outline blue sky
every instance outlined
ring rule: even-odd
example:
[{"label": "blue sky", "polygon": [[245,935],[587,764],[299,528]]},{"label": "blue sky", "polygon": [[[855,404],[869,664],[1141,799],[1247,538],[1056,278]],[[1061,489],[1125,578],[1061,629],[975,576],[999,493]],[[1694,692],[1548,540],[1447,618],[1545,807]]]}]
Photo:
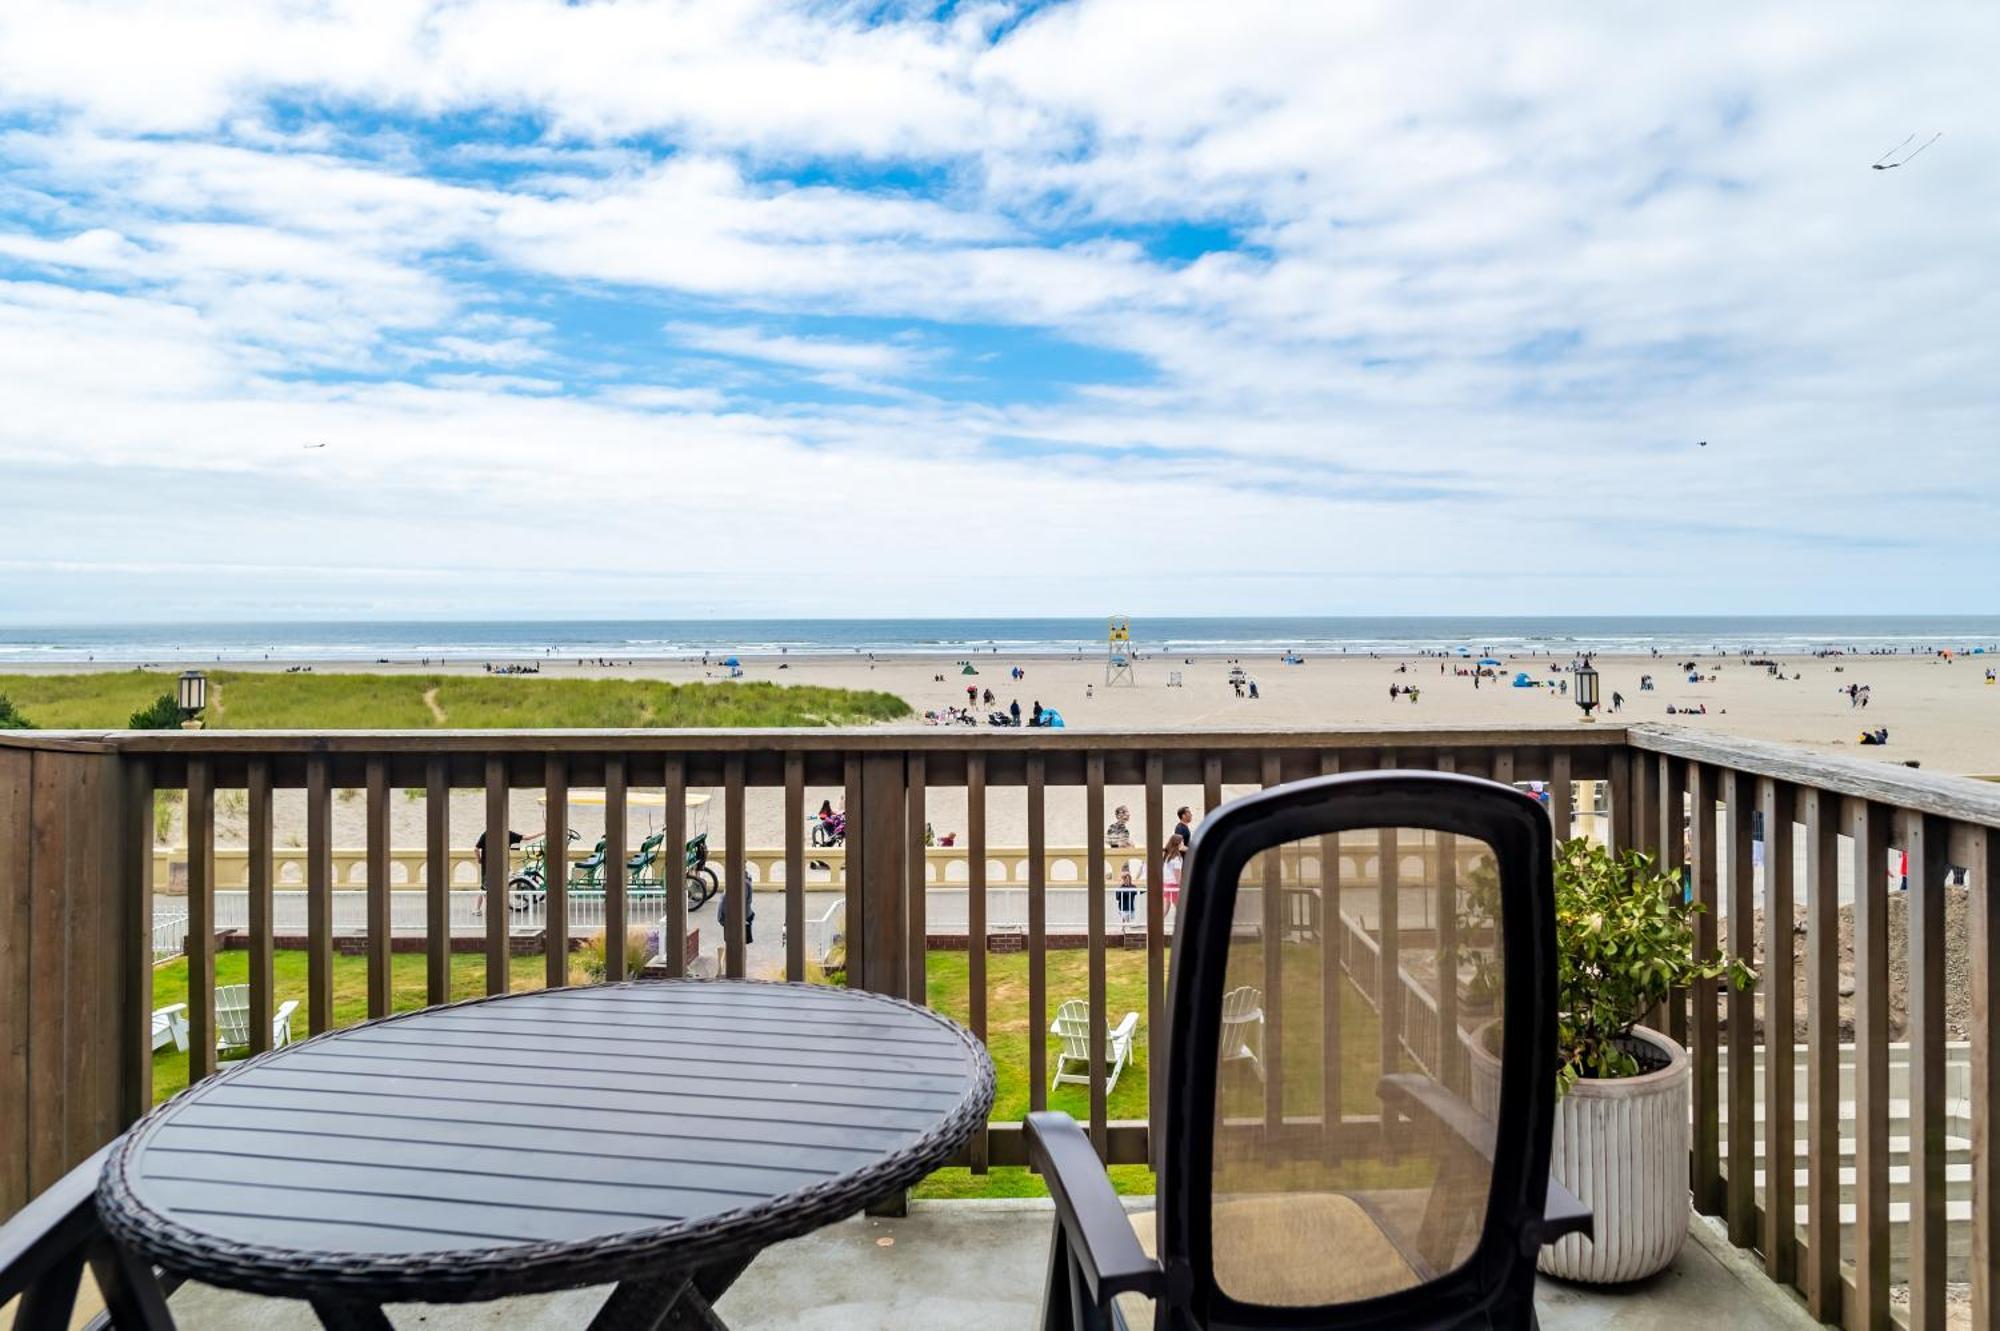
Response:
[{"label": "blue sky", "polygon": [[[1913,23],[1881,6],[1833,4],[1502,13],[1486,7],[1088,0],[1036,5],[675,0],[368,0],[187,7],[123,0],[13,0],[0,27],[0,621],[459,615],[1310,613],[1952,612],[1995,609],[2000,273],[1995,6],[1944,3]],[[1906,133],[1945,136],[1904,170],[1868,168]]]}]

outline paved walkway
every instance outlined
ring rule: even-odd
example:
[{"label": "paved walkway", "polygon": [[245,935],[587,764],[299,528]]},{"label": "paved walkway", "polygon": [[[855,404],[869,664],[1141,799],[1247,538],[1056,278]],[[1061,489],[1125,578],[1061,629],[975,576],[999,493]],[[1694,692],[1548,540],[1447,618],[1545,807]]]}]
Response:
[{"label": "paved walkway", "polygon": [[[1033,1331],[1053,1214],[1045,1202],[938,1202],[914,1204],[910,1217],[898,1220],[855,1219],[772,1249],[758,1259],[717,1308],[735,1331],[867,1331],[925,1327],[967,1331]],[[1538,1303],[1543,1331],[1579,1331],[1583,1328],[1647,1331],[1652,1328],[1809,1329],[1816,1325],[1791,1296],[1769,1282],[1753,1261],[1737,1251],[1707,1221],[1694,1221],[1689,1242],[1673,1267],[1649,1281],[1611,1290],[1540,1281]],[[585,1324],[605,1294],[601,1289],[464,1307],[410,1306],[390,1310],[396,1326],[434,1331],[501,1327],[568,1328]],[[188,1286],[172,1300],[181,1324],[223,1331],[301,1331],[318,1326],[304,1306]]]}]

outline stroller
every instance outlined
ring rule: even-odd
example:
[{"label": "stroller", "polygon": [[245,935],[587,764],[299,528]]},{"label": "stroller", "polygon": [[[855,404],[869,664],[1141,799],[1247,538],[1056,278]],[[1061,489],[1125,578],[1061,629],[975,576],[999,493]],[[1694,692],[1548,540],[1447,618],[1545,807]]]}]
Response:
[{"label": "stroller", "polygon": [[996,710],[989,713],[988,721],[989,725],[997,727],[1008,727],[1018,724],[1007,711]]}]

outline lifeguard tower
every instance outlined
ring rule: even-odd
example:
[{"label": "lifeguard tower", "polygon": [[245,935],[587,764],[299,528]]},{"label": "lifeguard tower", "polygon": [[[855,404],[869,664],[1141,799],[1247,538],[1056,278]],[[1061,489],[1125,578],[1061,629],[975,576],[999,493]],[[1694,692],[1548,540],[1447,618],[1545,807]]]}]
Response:
[{"label": "lifeguard tower", "polygon": [[1107,686],[1136,684],[1129,616],[1112,616],[1109,621],[1107,637],[1107,669],[1105,682]]}]

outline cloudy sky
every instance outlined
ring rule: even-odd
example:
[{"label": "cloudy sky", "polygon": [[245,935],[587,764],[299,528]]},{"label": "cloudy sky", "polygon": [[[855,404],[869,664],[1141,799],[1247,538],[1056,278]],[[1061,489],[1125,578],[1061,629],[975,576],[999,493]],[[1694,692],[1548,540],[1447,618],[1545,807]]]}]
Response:
[{"label": "cloudy sky", "polygon": [[[1084,0],[1063,4],[786,3],[782,0],[306,0],[193,4],[12,0],[0,7],[0,621],[521,615],[1993,611],[2000,567],[2000,5],[1556,6]],[[1893,144],[1943,133],[1904,169],[1869,169]]]}]

